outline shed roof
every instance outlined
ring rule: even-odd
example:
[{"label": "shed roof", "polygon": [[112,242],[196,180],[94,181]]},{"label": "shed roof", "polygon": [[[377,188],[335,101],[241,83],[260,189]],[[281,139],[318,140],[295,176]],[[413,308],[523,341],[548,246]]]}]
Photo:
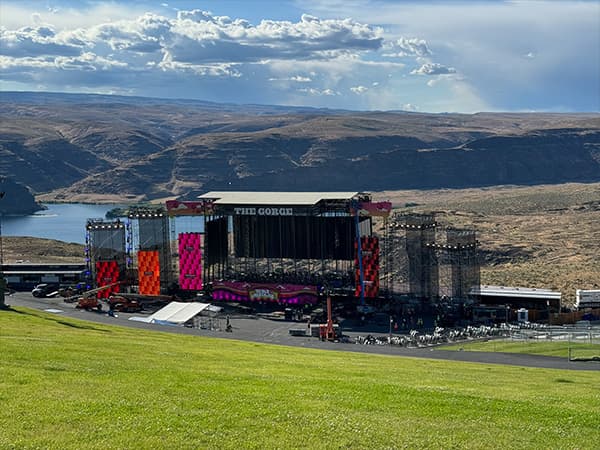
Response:
[{"label": "shed roof", "polygon": [[482,285],[484,286],[480,286],[479,295],[484,296],[491,296],[537,299],[544,300],[561,299],[561,292],[548,289],[533,288],[513,287]]}]

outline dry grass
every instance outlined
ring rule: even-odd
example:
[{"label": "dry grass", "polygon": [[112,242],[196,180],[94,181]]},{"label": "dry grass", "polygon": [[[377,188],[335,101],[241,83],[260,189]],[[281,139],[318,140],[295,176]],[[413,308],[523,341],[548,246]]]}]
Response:
[{"label": "dry grass", "polygon": [[84,246],[80,244],[69,243],[47,239],[28,237],[2,237],[3,260],[5,264],[13,264],[19,261],[34,263],[84,263]]}]

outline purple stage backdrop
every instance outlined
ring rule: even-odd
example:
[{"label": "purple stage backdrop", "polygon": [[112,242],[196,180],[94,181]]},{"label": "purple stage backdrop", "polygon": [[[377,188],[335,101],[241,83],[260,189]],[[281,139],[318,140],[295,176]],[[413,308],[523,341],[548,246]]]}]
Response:
[{"label": "purple stage backdrop", "polygon": [[318,302],[318,290],[316,286],[312,286],[285,284],[273,284],[221,281],[213,283],[213,291],[212,296],[214,300],[241,302],[245,302],[262,301],[293,305],[314,304]]}]

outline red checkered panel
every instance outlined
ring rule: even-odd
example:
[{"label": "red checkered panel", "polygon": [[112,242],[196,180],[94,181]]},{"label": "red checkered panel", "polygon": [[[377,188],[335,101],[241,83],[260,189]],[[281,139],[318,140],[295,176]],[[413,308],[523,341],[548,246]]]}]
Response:
[{"label": "red checkered panel", "polygon": [[[95,265],[96,269],[96,281],[97,287],[105,286],[119,282],[120,272],[117,261],[97,261]],[[107,298],[114,293],[118,293],[120,287],[118,284],[97,292],[97,298]]]},{"label": "red checkered panel", "polygon": [[[362,261],[364,286],[365,288],[364,296],[368,298],[376,298],[379,294],[379,242],[377,237],[369,236],[362,236],[361,241]],[[355,258],[356,280],[355,297],[361,296],[360,276],[357,246],[355,241]]]}]

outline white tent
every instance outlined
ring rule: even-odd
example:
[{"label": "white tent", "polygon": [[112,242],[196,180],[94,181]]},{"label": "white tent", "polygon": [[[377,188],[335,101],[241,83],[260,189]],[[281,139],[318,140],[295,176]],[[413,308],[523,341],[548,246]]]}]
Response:
[{"label": "white tent", "polygon": [[211,306],[211,304],[195,302],[186,303],[180,302],[170,302],[170,303],[147,318],[143,322],[171,325],[182,325],[194,317],[198,314]]}]

